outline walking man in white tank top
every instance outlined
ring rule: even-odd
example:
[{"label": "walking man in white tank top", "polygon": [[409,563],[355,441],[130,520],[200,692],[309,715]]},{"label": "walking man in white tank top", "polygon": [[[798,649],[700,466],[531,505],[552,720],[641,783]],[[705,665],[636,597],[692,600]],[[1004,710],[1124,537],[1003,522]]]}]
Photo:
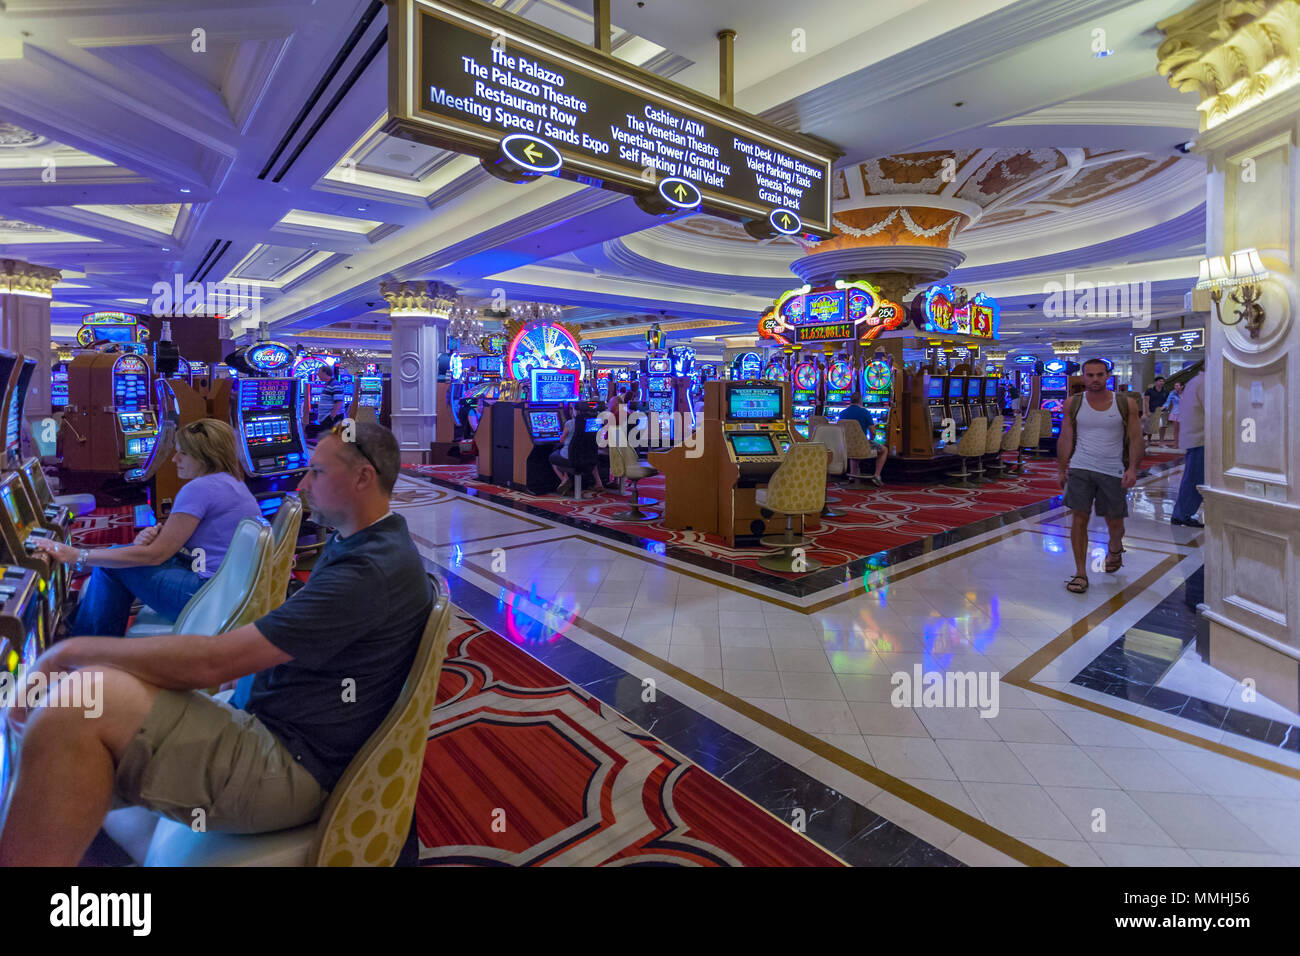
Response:
[{"label": "walking man in white tank top", "polygon": [[1071,540],[1077,573],[1065,585],[1073,593],[1084,593],[1088,588],[1087,566],[1088,526],[1094,505],[1097,515],[1106,520],[1109,533],[1108,552],[1104,567],[1107,573],[1115,573],[1122,565],[1124,519],[1127,515],[1126,492],[1135,484],[1142,453],[1141,416],[1135,401],[1127,395],[1113,393],[1105,388],[1109,369],[1101,359],[1090,359],[1081,367],[1085,391],[1068,399],[1058,441],[1059,482],[1065,490],[1064,503],[1073,513]]}]

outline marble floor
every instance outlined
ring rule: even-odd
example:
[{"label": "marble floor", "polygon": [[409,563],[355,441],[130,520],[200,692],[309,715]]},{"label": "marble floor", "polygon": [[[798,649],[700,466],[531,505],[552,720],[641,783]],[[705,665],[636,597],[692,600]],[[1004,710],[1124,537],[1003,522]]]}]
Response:
[{"label": "marble floor", "polygon": [[[1290,744],[1218,717],[1237,685],[1199,662],[1186,640],[1169,637],[1168,614],[1201,566],[1200,530],[1170,526],[1167,519],[1182,471],[1176,468],[1144,478],[1131,495],[1123,569],[1103,574],[1104,524],[1093,523],[1091,589],[1070,595],[1069,517],[1059,506],[799,597],[672,560],[660,553],[404,476],[394,499],[431,568],[447,576],[456,604],[786,821],[808,821],[807,834],[850,862],[873,860],[872,839],[896,841],[901,830],[952,859],[970,865],[1294,865],[1300,861],[1300,754]],[[896,706],[894,675],[920,676],[945,674],[939,686],[924,678],[909,705]],[[1256,717],[1275,729],[1299,721],[1277,704],[1256,702]],[[1142,654],[1123,681],[1093,679],[1131,649]],[[1199,704],[1173,709],[1159,704],[1171,694]],[[860,826],[879,817],[894,827]]]}]

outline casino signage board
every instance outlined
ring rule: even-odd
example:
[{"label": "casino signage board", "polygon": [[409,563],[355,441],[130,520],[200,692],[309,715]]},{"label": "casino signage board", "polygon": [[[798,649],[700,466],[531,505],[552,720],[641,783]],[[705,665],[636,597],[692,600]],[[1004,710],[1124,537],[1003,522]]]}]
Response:
[{"label": "casino signage board", "polygon": [[956,290],[949,283],[931,286],[919,299],[922,331],[966,335],[980,338],[998,339],[1000,327],[1000,307],[996,300],[981,291],[960,307],[955,304],[958,298]]},{"label": "casino signage board", "polygon": [[1176,331],[1138,335],[1134,336],[1134,351],[1144,355],[1155,350],[1164,353],[1177,350],[1190,351],[1205,348],[1205,328],[1181,329]]},{"label": "casino signage board", "polygon": [[634,192],[651,192],[663,176],[682,181],[684,189],[663,194],[674,206],[690,205],[677,194],[697,190],[702,207],[725,216],[766,219],[776,211],[789,212],[810,232],[830,233],[830,165],[843,153],[820,140],[788,131],[478,0],[393,0],[389,5],[389,120],[384,132],[487,158],[498,154],[508,137],[515,163],[534,172],[549,172],[553,153],[561,159],[556,174],[588,183]]}]

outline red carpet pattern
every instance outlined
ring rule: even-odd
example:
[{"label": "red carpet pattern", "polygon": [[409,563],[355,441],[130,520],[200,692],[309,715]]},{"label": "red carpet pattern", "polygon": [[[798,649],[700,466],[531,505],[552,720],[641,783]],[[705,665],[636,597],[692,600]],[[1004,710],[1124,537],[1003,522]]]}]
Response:
[{"label": "red carpet pattern", "polygon": [[[822,519],[820,527],[806,532],[815,542],[806,553],[830,568],[856,559],[1061,495],[1055,460],[1026,461],[1024,476],[1010,475],[979,488],[963,489],[940,485],[891,484],[859,490],[832,488],[827,494],[840,500],[831,507],[843,517]],[[768,548],[729,548],[718,535],[669,529],[660,522],[621,522],[610,516],[628,507],[627,499],[612,491],[586,496],[582,501],[510,490],[475,480],[476,465],[406,465],[407,474],[432,476],[540,508],[646,538],[688,548],[705,555],[756,569],[757,559],[771,552]],[[661,477],[639,482],[641,496],[662,500],[665,486]]]},{"label": "red carpet pattern", "polygon": [[134,526],[134,506],[122,506],[120,507],[101,507],[75,520],[71,530],[71,540],[74,545],[87,548],[102,547],[131,543],[136,533]]},{"label": "red carpet pattern", "polygon": [[508,641],[470,618],[456,619],[432,717],[416,812],[421,865],[533,866],[546,865],[625,866],[839,866],[840,861]]}]

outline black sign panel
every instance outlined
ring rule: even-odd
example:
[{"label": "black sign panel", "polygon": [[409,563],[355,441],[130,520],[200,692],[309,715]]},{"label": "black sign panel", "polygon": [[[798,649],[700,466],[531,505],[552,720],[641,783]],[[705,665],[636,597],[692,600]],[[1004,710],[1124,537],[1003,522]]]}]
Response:
[{"label": "black sign panel", "polygon": [[1134,350],[1142,355],[1156,350],[1166,354],[1171,351],[1188,351],[1205,349],[1205,328],[1197,328],[1139,335],[1134,335]]},{"label": "black sign panel", "polygon": [[795,213],[810,230],[829,230],[831,162],[840,154],[816,139],[788,132],[574,42],[489,5],[459,0],[405,0],[390,5],[390,132],[411,136],[454,150],[488,156],[510,134],[527,134],[552,144],[565,158],[560,175],[615,188],[651,191],[664,176],[685,180],[699,188],[705,208],[728,215],[765,217],[778,208]]}]

